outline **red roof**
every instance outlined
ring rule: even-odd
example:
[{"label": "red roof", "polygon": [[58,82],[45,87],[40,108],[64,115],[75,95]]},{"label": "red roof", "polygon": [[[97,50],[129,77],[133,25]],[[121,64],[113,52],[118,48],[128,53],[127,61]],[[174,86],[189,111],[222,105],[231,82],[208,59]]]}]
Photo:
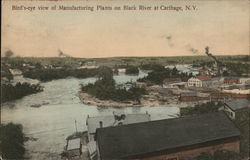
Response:
[{"label": "red roof", "polygon": [[224,82],[227,83],[238,83],[239,81],[239,79],[224,79]]},{"label": "red roof", "polygon": [[212,77],[209,75],[199,75],[201,76],[196,76],[197,79],[202,80],[210,80]]}]

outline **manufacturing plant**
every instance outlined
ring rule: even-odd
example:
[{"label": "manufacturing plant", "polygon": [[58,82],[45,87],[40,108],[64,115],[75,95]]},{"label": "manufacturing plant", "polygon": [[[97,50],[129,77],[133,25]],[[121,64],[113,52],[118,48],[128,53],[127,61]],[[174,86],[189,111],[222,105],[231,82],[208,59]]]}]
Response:
[{"label": "manufacturing plant", "polygon": [[160,160],[164,159],[169,160],[195,160],[193,158],[205,153],[215,154],[220,151],[225,151],[240,154],[242,143],[242,133],[236,121],[241,119],[241,123],[245,121],[244,117],[249,116],[250,103],[249,100],[243,99],[237,99],[226,102],[223,107],[216,112],[197,115],[182,116],[177,118],[164,119],[160,120],[151,120],[151,115],[147,112],[144,114],[122,114],[114,113],[112,115],[92,117],[88,116],[86,120],[87,127],[87,131],[83,134],[69,138],[64,153],[67,158],[79,159],[104,160],[147,160],[149,159]]}]

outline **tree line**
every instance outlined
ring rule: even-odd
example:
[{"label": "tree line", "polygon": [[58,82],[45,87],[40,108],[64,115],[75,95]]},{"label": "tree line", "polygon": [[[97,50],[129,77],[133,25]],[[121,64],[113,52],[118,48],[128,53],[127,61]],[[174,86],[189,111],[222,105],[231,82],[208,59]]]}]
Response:
[{"label": "tree line", "polygon": [[37,70],[33,70],[25,72],[23,74],[24,77],[33,79],[37,79],[44,82],[47,81],[49,81],[57,79],[61,79],[69,77],[84,78],[93,77],[97,75],[100,72],[99,69],[35,69]]},{"label": "tree line", "polygon": [[152,67],[153,70],[152,71],[148,73],[148,76],[138,79],[139,82],[145,82],[151,84],[156,84],[160,85],[162,84],[164,79],[169,78],[174,78],[178,77],[181,78],[182,81],[186,81],[193,76],[192,73],[186,73],[178,71],[176,67],[172,68],[174,69],[165,68],[164,66],[160,65],[155,65],[153,66],[148,66],[145,68],[150,67]]},{"label": "tree line", "polygon": [[18,99],[23,97],[27,95],[33,94],[39,92],[43,90],[41,86],[38,84],[30,84],[25,82],[23,83],[18,82],[16,85],[8,84],[1,84],[1,103],[3,103],[9,101]]}]

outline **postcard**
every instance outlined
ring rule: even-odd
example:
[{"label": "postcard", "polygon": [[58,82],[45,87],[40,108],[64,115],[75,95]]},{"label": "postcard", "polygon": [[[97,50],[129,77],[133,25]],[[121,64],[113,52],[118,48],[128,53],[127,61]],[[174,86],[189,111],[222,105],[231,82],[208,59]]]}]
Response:
[{"label": "postcard", "polygon": [[1,104],[0,159],[7,160],[27,159],[34,160],[58,160],[62,159],[87,160],[249,160],[250,61],[250,51],[249,0],[102,0],[2,0],[1,47]]}]

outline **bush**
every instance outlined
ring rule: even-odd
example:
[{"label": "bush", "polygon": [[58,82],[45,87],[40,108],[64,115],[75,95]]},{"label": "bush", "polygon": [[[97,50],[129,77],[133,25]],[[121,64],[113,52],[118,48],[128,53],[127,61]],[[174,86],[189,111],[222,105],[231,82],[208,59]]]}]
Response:
[{"label": "bush", "polygon": [[139,74],[139,71],[138,67],[132,66],[130,66],[126,68],[126,72],[124,73],[129,74]]}]

